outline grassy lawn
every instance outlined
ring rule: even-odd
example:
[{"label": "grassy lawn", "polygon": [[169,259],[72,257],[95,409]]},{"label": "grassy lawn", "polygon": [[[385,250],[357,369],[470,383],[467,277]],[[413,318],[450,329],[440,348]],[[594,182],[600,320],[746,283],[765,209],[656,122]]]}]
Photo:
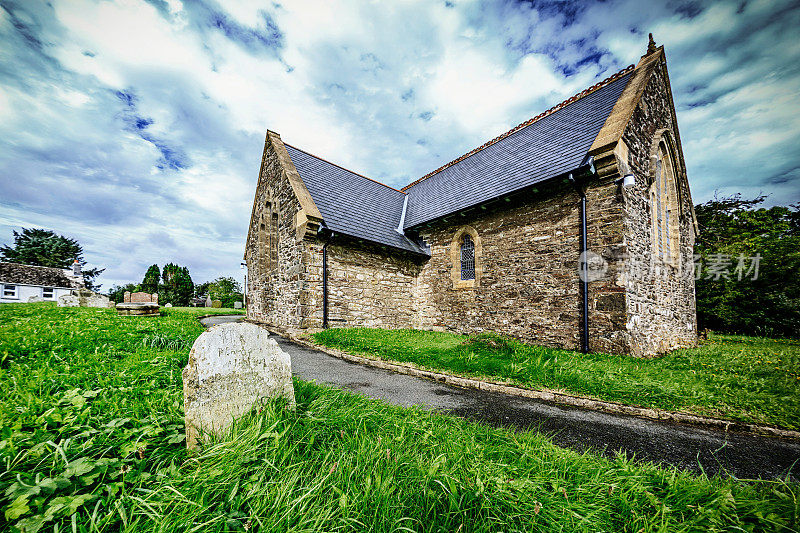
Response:
[{"label": "grassy lawn", "polygon": [[0,530],[33,531],[425,531],[438,532],[507,531],[795,531],[800,513],[798,483],[748,482],[701,476],[561,449],[540,435],[484,427],[456,418],[396,406],[296,380],[297,410],[291,413],[275,402],[241,420],[230,434],[204,447],[199,454],[189,455],[184,448],[181,372],[193,341],[203,330],[195,317],[210,310],[169,309],[159,317],[120,317],[106,309],[57,308],[51,304],[4,304],[0,314]]},{"label": "grassy lawn", "polygon": [[647,360],[602,354],[588,354],[529,345],[487,334],[470,337],[450,333],[413,330],[388,330],[365,328],[337,329],[316,333],[312,338],[319,344],[370,357],[412,363],[421,367],[467,376],[503,380],[527,387],[552,389],[639,406],[666,409],[800,429],[800,341],[734,336],[713,336],[700,347],[676,351],[659,358]]}]

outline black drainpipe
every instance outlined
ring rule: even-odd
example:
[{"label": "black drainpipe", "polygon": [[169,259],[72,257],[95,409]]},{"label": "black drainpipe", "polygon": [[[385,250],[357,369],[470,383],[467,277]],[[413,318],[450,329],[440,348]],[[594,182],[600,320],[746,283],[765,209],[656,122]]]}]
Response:
[{"label": "black drainpipe", "polygon": [[582,333],[581,350],[584,354],[589,352],[589,323],[588,319],[589,315],[588,290],[588,263],[586,254],[588,247],[586,205],[587,198],[584,189],[578,185],[571,172],[568,179],[573,185],[581,197],[580,220],[581,226],[580,249],[580,272],[582,292]]},{"label": "black drainpipe", "polygon": [[322,271],[323,295],[323,318],[322,325],[323,329],[328,329],[328,287],[327,248],[333,236],[332,232],[322,247],[323,259]]}]

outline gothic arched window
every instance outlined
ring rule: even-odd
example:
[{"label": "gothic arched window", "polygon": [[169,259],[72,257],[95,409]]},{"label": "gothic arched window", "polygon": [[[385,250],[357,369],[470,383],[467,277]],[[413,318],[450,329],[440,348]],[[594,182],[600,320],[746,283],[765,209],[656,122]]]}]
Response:
[{"label": "gothic arched window", "polygon": [[455,232],[449,247],[449,255],[452,262],[451,277],[454,289],[471,289],[479,286],[483,270],[482,249],[481,238],[475,229],[469,226],[463,226]]},{"label": "gothic arched window", "polygon": [[679,257],[679,214],[677,192],[677,182],[674,164],[671,158],[665,142],[660,141],[655,156],[655,167],[654,180],[650,190],[650,198],[652,218],[652,235],[653,255],[660,260],[667,263],[676,264]]},{"label": "gothic arched window", "polygon": [[464,234],[461,243],[461,280],[475,280],[475,248],[474,243],[469,234]]}]

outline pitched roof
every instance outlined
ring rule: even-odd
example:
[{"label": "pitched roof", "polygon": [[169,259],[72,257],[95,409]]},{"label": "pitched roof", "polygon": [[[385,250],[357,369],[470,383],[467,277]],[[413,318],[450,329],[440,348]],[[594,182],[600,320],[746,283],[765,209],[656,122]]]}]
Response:
[{"label": "pitched roof", "polygon": [[408,207],[404,227],[409,228],[570,172],[585,164],[589,150],[626,85],[633,67],[631,66],[603,81],[436,170],[403,189],[409,196]]},{"label": "pitched roof", "polygon": [[64,269],[60,268],[28,265],[13,263],[0,263],[0,283],[66,288],[80,288],[80,284],[74,278],[68,277]]},{"label": "pitched roof", "polygon": [[405,193],[343,168],[295,147],[284,143],[291,159],[323,217],[324,224],[331,231],[371,241],[420,254],[429,254],[420,245],[397,231],[403,213]]},{"label": "pitched roof", "polygon": [[341,167],[288,144],[284,144],[292,161],[322,216],[324,225],[332,231],[420,254],[430,254],[421,244],[396,231],[400,224],[406,230],[444,216],[488,201],[565,174],[585,165],[590,148],[629,81],[633,69],[632,65],[443,166],[405,187],[398,190]]}]

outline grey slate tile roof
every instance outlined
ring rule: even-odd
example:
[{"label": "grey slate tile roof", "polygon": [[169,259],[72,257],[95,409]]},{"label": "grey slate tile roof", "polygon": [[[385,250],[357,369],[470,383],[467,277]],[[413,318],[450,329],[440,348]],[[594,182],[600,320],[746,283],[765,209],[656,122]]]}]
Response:
[{"label": "grey slate tile roof", "polygon": [[4,262],[0,264],[0,283],[22,285],[30,285],[59,288],[80,288],[79,283],[65,274],[65,269]]},{"label": "grey slate tile roof", "polygon": [[428,255],[428,252],[413,241],[397,232],[403,209],[405,193],[345,169],[292,146],[284,143],[291,159],[323,217],[323,221],[327,228],[335,232],[371,241],[420,254]]},{"label": "grey slate tile roof", "polygon": [[629,72],[606,85],[571,103],[417,183],[405,189],[409,199],[405,222],[406,229],[484,202],[569,172],[584,164],[588,151],[630,78]]},{"label": "grey slate tile roof", "polygon": [[350,171],[285,143],[288,153],[320,212],[325,226],[332,231],[420,254],[429,255],[429,251],[413,240],[397,232],[406,198],[408,203],[403,226],[406,230],[444,216],[488,201],[575,170],[585,163],[590,148],[628,82],[632,71],[630,67],[616,75],[540,116],[454,161],[400,191]]}]

